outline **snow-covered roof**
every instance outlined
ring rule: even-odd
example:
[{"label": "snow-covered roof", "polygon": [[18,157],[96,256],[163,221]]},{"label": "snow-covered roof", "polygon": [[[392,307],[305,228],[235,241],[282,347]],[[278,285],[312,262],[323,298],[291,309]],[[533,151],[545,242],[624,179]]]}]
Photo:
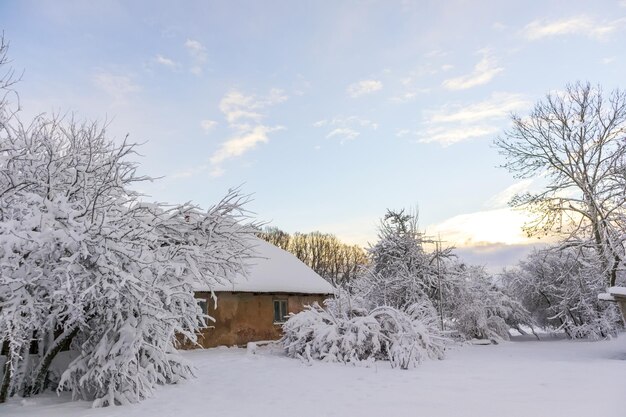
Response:
[{"label": "snow-covered roof", "polygon": [[596,297],[601,301],[616,301],[616,300],[611,294],[607,293],[601,293]]},{"label": "snow-covered roof", "polygon": [[622,297],[626,297],[626,287],[617,286],[613,286],[608,289],[608,293],[612,296]]},{"label": "snow-covered roof", "polygon": [[[236,276],[232,283],[228,282],[213,284],[212,291],[261,292],[268,292],[314,294],[334,294],[336,290],[333,286],[292,254],[281,249],[261,239],[254,238],[253,246],[257,257],[248,261],[248,276]],[[195,291],[210,291],[209,287],[196,287]]]}]

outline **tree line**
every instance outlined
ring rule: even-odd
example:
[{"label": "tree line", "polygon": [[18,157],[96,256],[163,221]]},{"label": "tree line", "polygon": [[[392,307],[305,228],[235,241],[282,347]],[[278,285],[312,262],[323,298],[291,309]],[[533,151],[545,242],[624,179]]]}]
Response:
[{"label": "tree line", "polygon": [[276,227],[267,227],[256,234],[261,238],[278,247],[291,253],[321,276],[335,286],[343,285],[356,277],[362,267],[368,264],[368,258],[365,250],[360,246],[343,243],[333,234],[316,231],[308,233],[302,233],[298,232],[290,234]]}]

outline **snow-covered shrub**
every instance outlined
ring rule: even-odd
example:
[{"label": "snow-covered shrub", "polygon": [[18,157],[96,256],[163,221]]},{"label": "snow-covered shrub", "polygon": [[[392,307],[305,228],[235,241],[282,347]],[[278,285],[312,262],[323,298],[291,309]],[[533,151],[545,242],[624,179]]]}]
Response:
[{"label": "snow-covered shrub", "polygon": [[330,362],[353,363],[370,362],[376,360],[388,360],[392,366],[404,369],[415,366],[427,358],[442,359],[444,355],[446,339],[439,330],[436,323],[436,316],[431,306],[420,304],[411,305],[404,311],[388,306],[378,307],[369,311],[362,308],[354,308],[333,299],[325,309],[318,305],[308,306],[300,313],[291,315],[283,327],[284,334],[281,342],[288,356],[310,361],[315,359]]},{"label": "snow-covered shrub", "polygon": [[326,309],[315,304],[311,306],[306,306],[304,310],[289,317],[283,325],[283,335],[281,342],[285,349],[288,356],[309,360],[315,359],[332,362],[353,363],[372,360],[379,356],[381,351],[380,330],[380,325],[373,317],[365,316],[356,316],[349,320],[341,316],[335,317]]},{"label": "snow-covered shrub", "polygon": [[428,301],[409,305],[406,310],[402,311],[391,307],[378,307],[369,314],[374,316],[381,325],[381,333],[385,335],[385,342],[386,353],[392,367],[399,367],[403,370],[420,363],[427,358],[434,359],[444,359],[445,347],[447,339],[440,330],[438,326],[436,313]]}]

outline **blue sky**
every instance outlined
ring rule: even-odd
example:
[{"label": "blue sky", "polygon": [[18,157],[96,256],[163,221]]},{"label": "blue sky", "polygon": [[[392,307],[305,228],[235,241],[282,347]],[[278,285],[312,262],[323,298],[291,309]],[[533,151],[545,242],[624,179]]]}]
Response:
[{"label": "blue sky", "polygon": [[19,88],[24,118],[43,112],[75,112],[79,118],[109,120],[111,137],[146,143],[142,148],[142,172],[164,178],[142,189],[155,199],[170,202],[193,201],[205,207],[218,199],[230,187],[240,185],[255,197],[250,207],[260,219],[291,232],[321,230],[362,245],[375,240],[377,221],[388,208],[419,207],[421,227],[458,247],[472,262],[506,264],[534,243],[519,231],[525,215],[506,208],[507,197],[536,185],[536,181],[517,181],[498,165],[503,162],[491,142],[507,126],[509,112],[524,113],[547,92],[581,79],[601,84],[606,90],[621,86],[626,68],[626,3],[622,1],[481,2],[307,1],[260,2],[60,1],[1,1],[0,25],[11,45],[12,66],[25,72]]}]

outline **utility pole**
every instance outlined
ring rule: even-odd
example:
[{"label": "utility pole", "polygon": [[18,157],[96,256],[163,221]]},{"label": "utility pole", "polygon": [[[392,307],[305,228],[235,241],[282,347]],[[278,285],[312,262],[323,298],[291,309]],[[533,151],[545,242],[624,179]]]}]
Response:
[{"label": "utility pole", "polygon": [[445,329],[444,325],[443,312],[443,299],[442,294],[441,271],[440,257],[441,243],[441,239],[439,234],[436,243],[436,255],[437,267],[438,287],[439,309],[440,322],[441,330],[444,331]]}]

